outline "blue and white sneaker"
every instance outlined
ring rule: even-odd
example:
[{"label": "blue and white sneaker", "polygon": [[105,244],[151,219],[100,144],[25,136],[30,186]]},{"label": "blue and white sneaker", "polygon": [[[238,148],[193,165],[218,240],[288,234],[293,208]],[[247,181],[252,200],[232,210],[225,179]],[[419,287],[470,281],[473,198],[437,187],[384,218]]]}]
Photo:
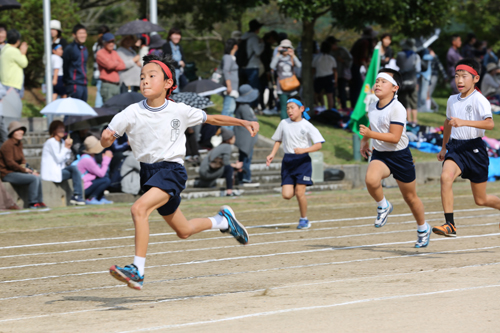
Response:
[{"label": "blue and white sneaker", "polygon": [[113,277],[122,282],[126,283],[131,289],[141,290],[143,286],[144,276],[141,276],[137,268],[134,264],[126,266],[122,268],[118,266],[114,265],[110,268],[110,273]]},{"label": "blue and white sneaker", "polygon": [[248,244],[249,240],[249,235],[247,231],[243,225],[237,220],[233,211],[229,206],[225,205],[221,207],[219,214],[227,219],[229,228],[220,231],[224,233],[228,232],[235,237],[238,242],[244,245]]},{"label": "blue and white sneaker", "polygon": [[385,208],[378,207],[377,210],[377,217],[374,226],[377,228],[383,227],[386,224],[388,215],[393,211],[393,205],[388,201],[387,200],[388,206]]},{"label": "blue and white sneaker", "polygon": [[429,226],[426,222],[427,230],[422,232],[421,231],[417,231],[417,234],[418,238],[416,243],[415,244],[415,248],[420,248],[427,247],[429,243],[431,234],[432,233],[430,225]]},{"label": "blue and white sneaker", "polygon": [[101,200],[98,201],[102,204],[113,204],[113,201],[108,200],[104,197],[102,197]]},{"label": "blue and white sneaker", "polygon": [[102,205],[102,203],[94,197],[95,198],[87,199],[85,201],[86,205]]},{"label": "blue and white sneaker", "polygon": [[309,221],[310,220],[304,219],[301,218],[299,221],[299,223],[297,227],[297,229],[306,229],[311,227],[311,225]]}]

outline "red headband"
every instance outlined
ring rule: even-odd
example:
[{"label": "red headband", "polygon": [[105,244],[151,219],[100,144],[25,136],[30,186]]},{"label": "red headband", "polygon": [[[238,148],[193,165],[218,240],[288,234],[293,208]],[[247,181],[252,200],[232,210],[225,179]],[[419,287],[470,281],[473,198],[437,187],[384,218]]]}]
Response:
[{"label": "red headband", "polygon": [[[153,63],[158,64],[163,70],[167,76],[168,79],[173,79],[173,76],[168,66],[162,62],[157,60],[152,60],[149,62]],[[170,90],[170,92],[174,91],[177,87],[178,86],[172,86]],[[170,94],[167,90],[167,94],[166,98],[169,99]]]},{"label": "red headband", "polygon": [[468,72],[475,76],[479,75],[478,74],[476,70],[475,70],[471,67],[467,65],[461,64],[456,67],[456,71],[461,70],[467,71]]}]

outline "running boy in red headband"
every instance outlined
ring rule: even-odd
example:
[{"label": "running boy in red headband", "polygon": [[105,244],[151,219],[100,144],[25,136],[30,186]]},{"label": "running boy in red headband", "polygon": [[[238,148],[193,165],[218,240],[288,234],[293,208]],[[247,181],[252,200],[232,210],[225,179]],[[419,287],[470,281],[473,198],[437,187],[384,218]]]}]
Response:
[{"label": "running boy in red headband", "polygon": [[449,237],[456,237],[456,228],[453,216],[453,194],[452,185],[455,179],[460,175],[465,179],[469,179],[475,203],[480,206],[487,206],[500,210],[500,198],[486,193],[486,184],[488,177],[488,171],[489,161],[486,146],[482,139],[486,130],[491,130],[494,126],[490,103],[475,86],[479,80],[479,74],[480,66],[475,60],[467,58],[459,61],[456,66],[455,81],[460,94],[450,96],[447,104],[446,119],[444,123],[443,146],[436,158],[440,161],[444,161],[441,177],[441,197],[446,223],[441,226],[433,227],[433,233]]},{"label": "running boy in red headband", "polygon": [[187,128],[206,122],[218,126],[243,126],[254,136],[259,130],[259,123],[246,121],[226,116],[216,115],[208,115],[202,110],[180,103],[176,103],[168,97],[176,87],[175,70],[171,59],[162,59],[153,55],[144,56],[144,67],[142,67],[140,89],[146,100],[131,105],[114,117],[106,130],[102,134],[101,142],[104,147],[110,147],[115,139],[127,133],[129,142],[136,159],[141,162],[141,185],[145,194],[134,203],[131,209],[132,216],[135,226],[135,255],[133,264],[124,267],[114,266],[110,268],[111,275],[132,288],[140,290],[143,285],[145,260],[149,238],[148,216],[156,209],[181,239],[185,239],[192,235],[208,229],[217,229],[232,234],[240,244],[247,244],[249,239],[248,233],[242,224],[237,221],[234,213],[229,206],[222,206],[221,210],[214,217],[187,220],[179,207],[181,200],[180,194],[185,187],[187,174],[183,165],[186,139],[184,134]]}]

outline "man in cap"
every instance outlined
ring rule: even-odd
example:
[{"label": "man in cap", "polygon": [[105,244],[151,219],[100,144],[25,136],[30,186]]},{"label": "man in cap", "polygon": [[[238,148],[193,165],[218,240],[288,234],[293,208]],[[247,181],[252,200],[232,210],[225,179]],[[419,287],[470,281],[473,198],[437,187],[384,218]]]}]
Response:
[{"label": "man in cap", "polygon": [[109,32],[102,35],[103,48],[96,53],[96,61],[99,67],[99,77],[102,82],[101,91],[101,95],[104,103],[112,97],[120,93],[120,81],[119,72],[126,69],[124,62],[115,50],[115,36]]}]

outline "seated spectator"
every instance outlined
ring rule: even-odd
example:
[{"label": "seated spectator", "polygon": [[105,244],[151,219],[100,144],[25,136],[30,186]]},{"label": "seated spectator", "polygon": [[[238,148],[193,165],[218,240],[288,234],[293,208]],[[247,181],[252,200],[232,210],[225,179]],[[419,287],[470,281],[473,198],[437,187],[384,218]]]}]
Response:
[{"label": "seated spectator", "polygon": [[200,138],[198,142],[199,144],[199,148],[209,150],[213,148],[213,146],[211,142],[212,137],[220,133],[220,127],[218,126],[205,123],[203,123],[201,128],[200,131]]},{"label": "seated spectator", "polygon": [[195,187],[216,187],[216,179],[221,178],[226,178],[226,196],[234,196],[233,189],[233,175],[234,171],[233,168],[239,170],[243,166],[243,162],[230,163],[230,159],[232,150],[232,146],[235,142],[235,137],[232,131],[222,128],[221,130],[223,143],[211,150],[201,163],[199,172],[201,177],[195,183]]},{"label": "seated spectator", "polygon": [[76,165],[72,165],[66,166],[66,162],[68,162],[71,157],[71,149],[72,141],[70,137],[63,141],[65,134],[65,127],[63,122],[59,120],[54,120],[49,127],[49,132],[50,138],[44,143],[41,161],[41,178],[46,181],[51,181],[55,183],[60,183],[71,178],[73,183],[73,194],[69,202],[74,205],[85,205],[85,201],[83,197],[81,175]]},{"label": "seated spectator", "polygon": [[500,92],[500,83],[497,78],[498,68],[497,64],[493,63],[489,63],[486,67],[486,74],[483,79],[481,85],[481,91],[485,97],[489,97],[494,98],[498,96]]},{"label": "seated spectator", "polygon": [[112,145],[108,148],[113,154],[112,160],[109,165],[109,171],[108,173],[111,180],[111,186],[114,190],[119,192],[121,187],[120,182],[121,182],[120,169],[121,165],[122,165],[125,158],[124,153],[130,150],[130,146],[128,142],[128,138],[125,133],[123,136],[115,140]]},{"label": "seated spectator", "polygon": [[72,162],[78,160],[81,156],[82,155],[85,148],[83,144],[84,140],[89,136],[91,135],[88,129],[85,129],[77,131],[71,132],[70,136],[71,136],[72,140],[71,153],[72,153],[71,160]]},{"label": "seated spectator", "polygon": [[314,90],[317,96],[318,106],[324,106],[323,91],[327,96],[328,110],[335,108],[335,88],[337,81],[337,64],[335,58],[330,54],[332,47],[330,43],[326,41],[321,43],[320,53],[314,57],[312,65],[315,77],[314,82]]},{"label": "seated spectator", "polygon": [[199,150],[197,139],[197,134],[194,127],[190,127],[186,130],[185,134],[186,138],[186,154],[185,161],[189,163],[191,163],[195,166],[199,165],[200,163]]},{"label": "seated spectator", "polygon": [[[1,101],[6,94],[7,94],[7,90],[0,82],[0,146],[8,139],[7,130],[6,124],[4,123],[3,110],[3,104]],[[0,32],[1,30],[1,24],[0,26]]]},{"label": "seated spectator", "polygon": [[84,153],[78,163],[78,168],[83,177],[85,192],[86,204],[110,204],[114,202],[104,199],[104,192],[108,187],[112,181],[106,176],[109,165],[113,156],[112,152],[108,150],[103,154],[101,166],[95,161],[95,155],[101,153],[104,149],[97,138],[93,136],[90,136],[85,139],[84,144],[85,148],[83,152]]},{"label": "seated spectator", "polygon": [[98,63],[99,73],[99,78],[102,82],[101,88],[100,92],[104,103],[112,97],[116,95],[120,94],[120,76],[119,71],[122,71],[126,69],[125,63],[114,49],[115,47],[115,39],[114,35],[108,32],[102,36],[103,48],[96,52],[96,62]]},{"label": "seated spectator", "polygon": [[135,195],[139,194],[141,190],[140,179],[140,163],[135,158],[131,150],[123,152],[125,158],[122,165],[120,170],[121,180],[121,192],[127,193]]},{"label": "seated spectator", "polygon": [[20,210],[21,208],[16,204],[14,200],[5,189],[1,181],[0,184],[0,210]]},{"label": "seated spectator", "polygon": [[8,139],[0,148],[0,175],[3,181],[11,183],[15,187],[19,185],[28,185],[29,197],[29,208],[33,209],[44,208],[48,207],[43,202],[42,185],[40,175],[26,164],[26,160],[23,151],[23,146],[22,141],[26,128],[20,122],[14,121],[9,124],[8,131]]},{"label": "seated spectator", "polygon": [[166,42],[166,40],[162,39],[160,35],[158,34],[154,34],[156,35],[151,36],[151,42],[149,46],[149,50],[147,54],[150,54],[160,56],[158,57],[163,57],[163,52],[162,47]]},{"label": "seated spectator", "polygon": [[[250,167],[253,155],[254,146],[257,141],[258,133],[254,138],[243,127],[237,126],[234,128],[235,138],[235,143],[239,150],[239,161],[243,163],[242,168],[242,172],[238,173],[238,177],[239,181],[243,182],[244,186],[248,186],[252,185],[251,180],[251,172]],[[238,104],[235,114],[235,118],[251,121],[258,121],[258,120],[250,104],[259,97],[259,92],[257,89],[253,89],[250,85],[246,84],[239,87],[239,97],[235,100]],[[254,187],[260,184],[253,183]],[[246,132],[242,131],[243,128]]]}]

